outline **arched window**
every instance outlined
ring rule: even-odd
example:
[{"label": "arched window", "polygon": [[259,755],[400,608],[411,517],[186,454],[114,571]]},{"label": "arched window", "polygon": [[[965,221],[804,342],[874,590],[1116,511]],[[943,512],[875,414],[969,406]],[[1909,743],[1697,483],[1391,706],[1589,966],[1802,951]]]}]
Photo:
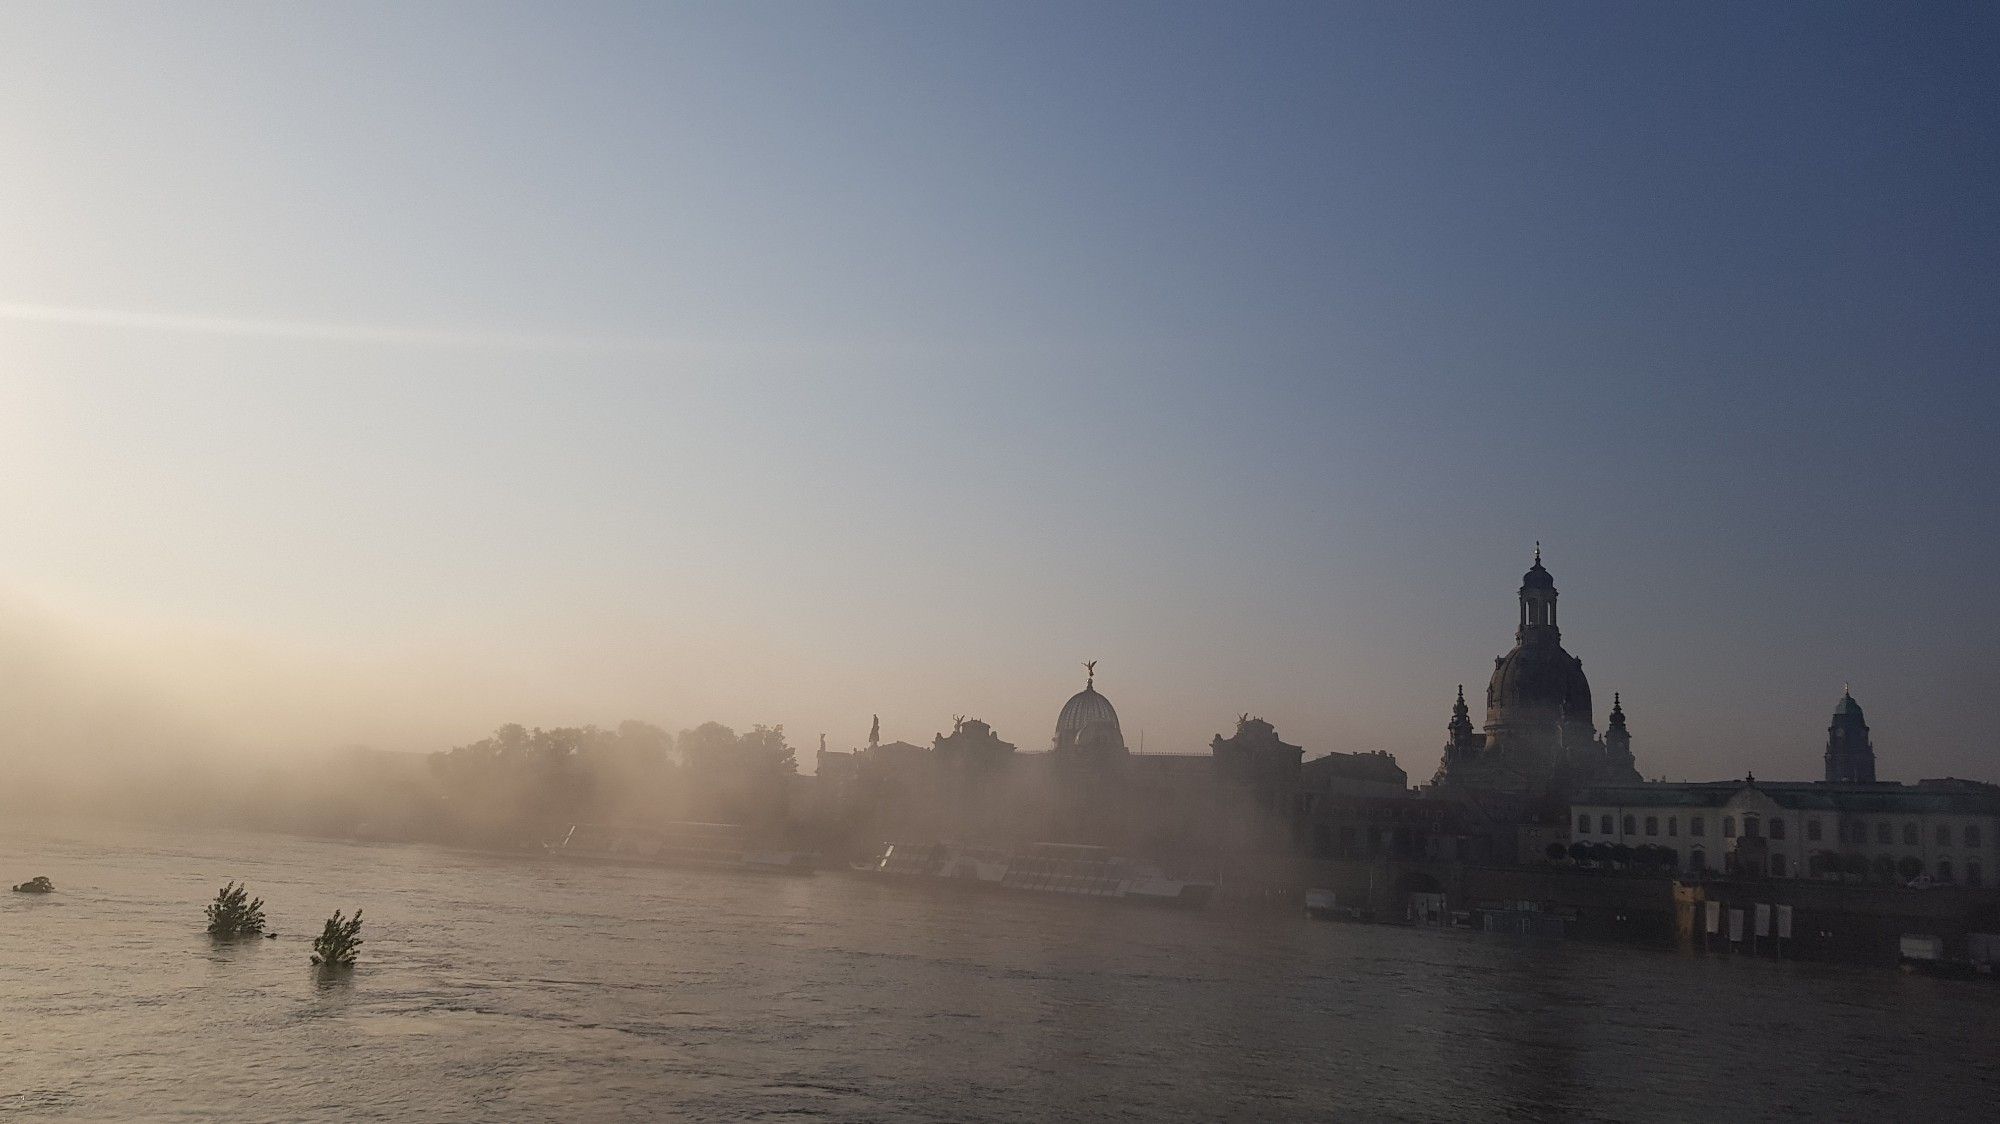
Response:
[{"label": "arched window", "polygon": [[1951,843],[1951,831],[1949,825],[1940,823],[1936,826],[1935,833],[1936,844],[1941,847],[1949,847]]},{"label": "arched window", "polygon": [[1914,846],[1920,843],[1920,834],[1918,826],[1915,822],[1905,823],[1903,830],[1903,841],[1905,845]]},{"label": "arched window", "polygon": [[1726,838],[1732,838],[1736,836],[1736,821],[1734,816],[1725,815],[1722,820],[1723,828],[1723,836]]},{"label": "arched window", "polygon": [[1623,833],[1627,835],[1636,835],[1636,818],[1628,813],[1623,818],[1622,824],[1623,828]]},{"label": "arched window", "polygon": [[1775,877],[1784,877],[1786,873],[1786,857],[1782,854],[1772,854],[1770,858],[1770,874]]},{"label": "arched window", "polygon": [[1808,841],[1817,842],[1822,840],[1822,832],[1821,821],[1816,818],[1809,818],[1806,822],[1806,836]]},{"label": "arched window", "polygon": [[1965,881],[1967,885],[1976,887],[1983,885],[1981,864],[1976,861],[1967,861],[1965,872]]},{"label": "arched window", "polygon": [[1690,823],[1690,836],[1700,837],[1705,835],[1705,816],[1691,816]]},{"label": "arched window", "polygon": [[1787,827],[1784,818],[1774,817],[1770,820],[1769,827],[1770,838],[1774,840],[1784,840],[1787,836]]},{"label": "arched window", "polygon": [[1648,836],[1657,836],[1659,829],[1659,821],[1657,816],[1648,816],[1645,820],[1645,834]]},{"label": "arched window", "polygon": [[1876,841],[1878,845],[1893,845],[1893,829],[1887,821],[1877,822]]},{"label": "arched window", "polygon": [[1749,838],[1757,838],[1760,834],[1760,818],[1753,814],[1746,814],[1744,818],[1744,835]]},{"label": "arched window", "polygon": [[1670,837],[1676,837],[1678,834],[1678,816],[1669,816],[1666,822],[1666,834]]},{"label": "arched window", "polygon": [[1953,880],[1952,864],[1950,860],[1939,860],[1936,864],[1936,881],[1948,883]]},{"label": "arched window", "polygon": [[1614,833],[1614,823],[1613,818],[1610,814],[1605,814],[1600,817],[1600,833],[1609,835]]},{"label": "arched window", "polygon": [[1591,829],[1591,817],[1587,814],[1581,814],[1578,818],[1577,829],[1578,833],[1583,834],[1589,833]]},{"label": "arched window", "polygon": [[1969,824],[1963,828],[1963,841],[1965,846],[1969,848],[1976,848],[1981,846],[1981,832],[1979,826],[1975,824]]}]

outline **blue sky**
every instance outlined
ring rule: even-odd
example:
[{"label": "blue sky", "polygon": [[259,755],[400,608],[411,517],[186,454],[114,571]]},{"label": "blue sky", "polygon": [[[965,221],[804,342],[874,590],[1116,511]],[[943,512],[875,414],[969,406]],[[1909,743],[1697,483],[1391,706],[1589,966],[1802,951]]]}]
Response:
[{"label": "blue sky", "polygon": [[921,740],[966,712],[1040,747],[1085,658],[1149,750],[1195,750],[1249,709],[1313,751],[1385,748],[1427,778],[1457,682],[1476,689],[1511,639],[1513,591],[1538,539],[1563,591],[1565,638],[1604,697],[1621,690],[1650,776],[1814,775],[1828,712],[1849,679],[1876,726],[1885,774],[1992,776],[1983,713],[2000,661],[1992,596],[2000,338],[2000,17],[1983,5],[1394,5],[1149,5],[15,6],[0,17],[0,325],[3,604],[250,739],[431,747],[508,721],[784,722],[799,743],[853,744],[880,711],[887,736]]}]

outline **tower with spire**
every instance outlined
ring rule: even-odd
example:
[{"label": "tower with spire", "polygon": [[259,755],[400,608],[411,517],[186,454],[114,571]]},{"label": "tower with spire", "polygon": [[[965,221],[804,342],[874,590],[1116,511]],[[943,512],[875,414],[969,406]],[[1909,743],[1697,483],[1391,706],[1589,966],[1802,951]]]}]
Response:
[{"label": "tower with spire", "polygon": [[1842,699],[1836,705],[1828,730],[1828,737],[1824,760],[1826,781],[1842,783],[1876,783],[1876,761],[1869,730],[1861,708],[1851,695],[1851,690],[1844,688]]},{"label": "tower with spire", "polygon": [[1631,736],[1627,727],[1625,714],[1622,708],[1622,700],[1618,692],[1614,692],[1614,704],[1607,720],[1607,728],[1603,737],[1605,763],[1610,769],[1637,773],[1635,761],[1631,749]]}]

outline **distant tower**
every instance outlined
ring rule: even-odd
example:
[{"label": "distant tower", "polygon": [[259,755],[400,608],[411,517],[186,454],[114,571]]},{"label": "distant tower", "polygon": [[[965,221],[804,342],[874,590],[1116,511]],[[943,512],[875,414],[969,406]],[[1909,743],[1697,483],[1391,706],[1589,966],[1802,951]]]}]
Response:
[{"label": "distant tower", "polygon": [[1452,709],[1452,717],[1448,725],[1449,747],[1464,748],[1476,746],[1474,730],[1465,698],[1462,683],[1458,687],[1456,700]]},{"label": "distant tower", "polygon": [[1608,717],[1607,729],[1603,737],[1607,767],[1615,769],[1636,771],[1631,748],[1631,736],[1627,728],[1625,715],[1619,693],[1614,692],[1614,705]]},{"label": "distant tower", "polygon": [[1836,706],[1828,731],[1828,739],[1825,754],[1825,778],[1828,782],[1871,783],[1876,782],[1876,762],[1868,728],[1861,708],[1848,691],[1844,690],[1843,697]]}]

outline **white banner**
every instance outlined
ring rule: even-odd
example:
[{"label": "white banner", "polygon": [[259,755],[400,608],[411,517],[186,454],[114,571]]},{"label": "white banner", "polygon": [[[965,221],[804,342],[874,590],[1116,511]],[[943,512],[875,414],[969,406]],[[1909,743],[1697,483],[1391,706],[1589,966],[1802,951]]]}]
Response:
[{"label": "white banner", "polygon": [[1719,901],[1710,900],[1706,902],[1706,934],[1715,935],[1720,932],[1720,917],[1721,905]]},{"label": "white banner", "polygon": [[1771,936],[1771,905],[1761,903],[1754,906],[1754,912],[1755,935],[1760,938]]},{"label": "white banner", "polygon": [[1729,938],[1731,942],[1742,942],[1744,934],[1744,911],[1740,909],[1732,909],[1728,911],[1729,931]]},{"label": "white banner", "polygon": [[1778,905],[1777,910],[1777,935],[1782,939],[1790,939],[1792,935],[1792,905]]}]

